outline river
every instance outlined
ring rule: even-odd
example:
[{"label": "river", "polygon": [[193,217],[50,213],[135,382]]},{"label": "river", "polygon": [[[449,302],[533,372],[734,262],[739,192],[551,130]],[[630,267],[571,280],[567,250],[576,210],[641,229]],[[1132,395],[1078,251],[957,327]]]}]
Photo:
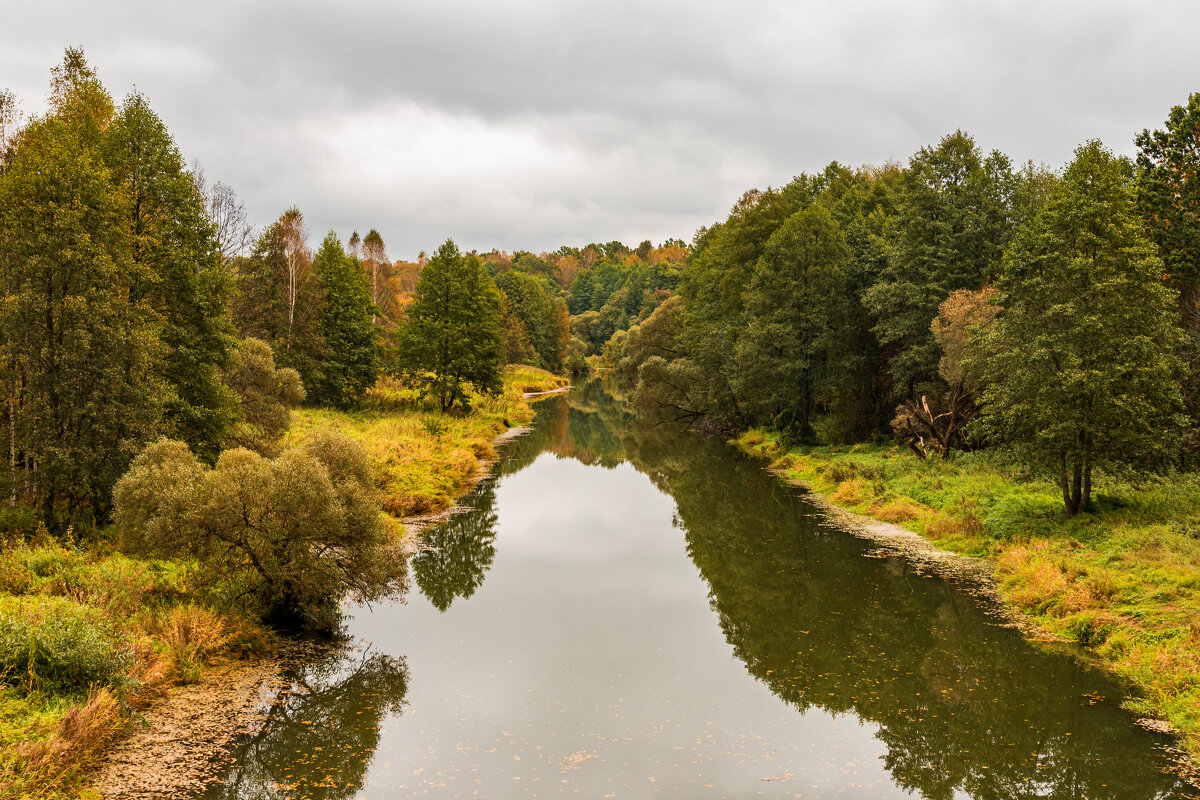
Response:
[{"label": "river", "polygon": [[465,501],[472,508],[429,534],[433,549],[413,558],[413,588],[407,602],[350,608],[345,629],[357,647],[294,672],[295,692],[274,706],[262,731],[239,748],[226,776],[205,798],[855,798],[1184,798],[1196,792],[1163,771],[1169,739],[1140,729],[1118,704],[1123,687],[1067,654],[1033,646],[984,612],[969,594],[943,579],[917,574],[901,557],[881,557],[870,544],[833,527],[819,509],[723,442],[631,418],[618,400],[594,383],[565,396],[540,401],[533,432],[505,444],[496,472]]}]

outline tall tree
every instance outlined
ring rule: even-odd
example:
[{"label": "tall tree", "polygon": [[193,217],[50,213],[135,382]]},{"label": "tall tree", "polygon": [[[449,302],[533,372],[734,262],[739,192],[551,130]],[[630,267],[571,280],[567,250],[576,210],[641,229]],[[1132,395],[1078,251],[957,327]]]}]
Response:
[{"label": "tall tree", "polygon": [[540,281],[532,274],[514,269],[504,273],[496,279],[496,285],[507,299],[508,311],[524,325],[535,352],[534,365],[556,371],[560,366],[558,359],[558,343],[555,337],[553,300]]},{"label": "tall tree", "polygon": [[368,276],[371,301],[378,310],[371,318],[374,323],[379,323],[381,315],[388,320],[395,316],[395,299],[388,296],[391,288],[392,269],[383,238],[377,230],[372,228],[362,240],[361,253],[360,258]]},{"label": "tall tree", "polygon": [[736,369],[732,384],[741,406],[757,420],[768,421],[802,441],[811,440],[814,403],[829,370],[828,355],[844,314],[846,279],[852,255],[836,222],[824,206],[814,205],[789,217],[770,238],[756,265],[746,292],[744,322],[735,347]]},{"label": "tall tree", "polygon": [[940,304],[955,289],[977,289],[997,271],[1003,250],[1012,232],[1010,218],[1011,194],[1014,184],[1010,163],[998,152],[984,159],[971,136],[959,131],[944,137],[935,148],[923,148],[912,158],[905,179],[889,256],[878,280],[864,294],[864,302],[875,318],[875,332],[880,342],[891,351],[889,366],[898,399],[917,395],[924,384],[937,380],[938,350],[929,328]]},{"label": "tall tree", "polygon": [[169,391],[163,382],[159,315],[135,290],[147,282],[147,269],[133,258],[129,196],[118,188],[104,157],[103,145],[114,116],[113,103],[79,51],[70,50],[55,72],[50,111],[27,126],[20,136],[0,183],[0,259],[4,299],[0,311],[0,327],[8,360],[19,380],[16,421],[17,447],[34,466],[34,478],[43,521],[54,529],[62,519],[79,519],[88,512],[98,521],[107,517],[112,486],[144,442],[154,435]]},{"label": "tall tree", "polygon": [[345,253],[335,232],[329,231],[315,257],[315,273],[323,293],[322,311],[318,326],[326,347],[319,383],[309,388],[312,399],[342,407],[353,405],[377,380],[379,369],[379,333],[373,322],[375,309],[366,276],[355,261]]},{"label": "tall tree", "polygon": [[408,321],[403,330],[400,351],[401,371],[425,393],[432,394],[444,412],[456,405],[468,406],[469,388],[486,395],[498,393],[502,387],[500,372],[502,343],[500,328],[501,297],[487,272],[476,256],[464,257],[452,240],[447,240],[421,271],[414,300],[407,308]]},{"label": "tall tree", "polygon": [[1081,146],[1043,210],[1020,229],[1007,253],[998,285],[1000,310],[990,330],[982,373],[985,430],[1014,447],[1030,466],[1055,480],[1060,487],[1068,516],[1089,509],[1095,470],[1118,465],[1144,467],[1171,454],[1179,423],[1181,362],[1173,350],[1180,337],[1176,316],[1177,293],[1161,282],[1162,264],[1133,211],[1132,166],[1094,141]]},{"label": "tall tree", "polygon": [[307,246],[307,233],[300,210],[292,206],[261,233],[250,257],[238,263],[233,317],[242,336],[262,339],[271,345],[280,364],[298,370],[306,386],[316,385],[320,379],[320,365],[326,351],[317,324],[320,314],[319,285],[313,275],[311,254]]},{"label": "tall tree", "polygon": [[220,370],[226,363],[234,332],[228,309],[229,275],[223,268],[214,228],[208,216],[205,201],[167,129],[141,94],[133,93],[124,102],[107,132],[105,155],[113,177],[128,199],[127,223],[136,280],[130,288],[132,302],[147,301],[163,318],[162,342],[166,349],[162,376],[175,389],[165,411],[174,436],[186,442],[202,458],[212,462],[220,452],[222,439],[236,416],[236,399],[221,381]]},{"label": "tall tree", "polygon": [[215,243],[223,267],[229,270],[235,260],[248,254],[254,242],[253,227],[250,223],[244,204],[231,186],[220,181],[210,184],[202,167],[195,161],[191,171],[198,190],[204,199],[209,218],[214,228]]},{"label": "tall tree", "polygon": [[1137,208],[1146,223],[1150,237],[1158,246],[1164,262],[1164,280],[1179,291],[1179,313],[1187,338],[1182,352],[1189,369],[1184,384],[1184,393],[1191,422],[1186,444],[1189,450],[1200,453],[1200,94],[1190,94],[1187,104],[1173,107],[1162,130],[1145,130],[1135,138],[1138,149]]}]

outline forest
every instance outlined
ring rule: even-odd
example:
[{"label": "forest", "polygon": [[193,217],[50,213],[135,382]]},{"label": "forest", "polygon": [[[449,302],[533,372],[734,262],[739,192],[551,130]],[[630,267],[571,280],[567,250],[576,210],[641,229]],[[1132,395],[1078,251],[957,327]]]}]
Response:
[{"label": "forest", "polygon": [[[828,167],[740,197],[726,216],[684,239],[563,246],[552,252],[463,250],[451,239],[409,261],[392,259],[381,231],[312,234],[298,205],[257,231],[235,190],[186,160],[148,98],[136,92],[115,101],[81,50],[70,49],[52,71],[48,111],[26,120],[11,92],[0,92],[0,358],[7,460],[0,477],[0,700],[10,721],[0,725],[0,786],[26,792],[79,779],[68,769],[119,729],[143,687],[195,680],[213,653],[263,653],[278,628],[338,629],[339,603],[401,597],[408,588],[411,545],[402,518],[445,509],[470,487],[495,435],[533,416],[522,395],[599,375],[619,378],[638,411],[786,457],[815,486],[831,473],[802,459],[886,449],[892,475],[941,464],[983,464],[1054,491],[1065,521],[1113,510],[1116,485],[1193,487],[1200,460],[1200,93],[1167,112],[1163,128],[1136,133],[1134,159],[1088,140],[1061,169],[1014,161],[957,130],[898,164]],[[90,734],[68,742],[69,714],[90,707]],[[884,485],[858,462],[846,478]],[[991,526],[970,513],[969,531]]]}]

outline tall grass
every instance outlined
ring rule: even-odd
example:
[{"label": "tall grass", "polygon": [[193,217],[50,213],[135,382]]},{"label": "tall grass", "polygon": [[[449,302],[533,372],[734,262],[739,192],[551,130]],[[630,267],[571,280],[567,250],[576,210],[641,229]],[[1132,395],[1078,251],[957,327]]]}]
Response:
[{"label": "tall grass", "polygon": [[100,748],[125,727],[132,711],[146,706],[167,684],[198,681],[207,661],[267,636],[253,621],[205,607],[188,589],[189,564],[129,558],[98,542],[86,548],[35,537],[33,544],[11,539],[0,551],[0,797],[71,797]]}]

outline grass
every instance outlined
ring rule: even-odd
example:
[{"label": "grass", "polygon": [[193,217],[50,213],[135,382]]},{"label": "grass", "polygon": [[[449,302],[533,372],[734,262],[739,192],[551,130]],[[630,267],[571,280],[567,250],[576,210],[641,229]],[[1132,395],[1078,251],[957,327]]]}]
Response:
[{"label": "grass", "polygon": [[1188,472],[1135,483],[1108,476],[1098,481],[1094,512],[1067,519],[1059,492],[991,453],[961,454],[951,462],[923,461],[896,446],[808,447],[786,449],[775,434],[753,429],[736,441],[745,451],[768,458],[784,478],[827,496],[836,504],[923,535],[943,549],[991,559],[1001,599],[1049,636],[1082,644],[1098,661],[1133,684],[1139,692],[1125,701],[1130,710],[1170,721],[1190,754],[1200,754],[1200,475]]},{"label": "grass", "polygon": [[450,507],[477,481],[480,462],[495,458],[492,439],[509,428],[526,424],[534,415],[523,394],[547,391],[567,385],[567,379],[533,367],[511,366],[504,371],[504,391],[496,397],[476,397],[470,414],[447,414],[421,406],[415,393],[389,379],[382,382],[368,394],[361,410],[346,412],[327,409],[302,409],[295,412],[289,438],[298,441],[317,429],[334,429],[361,443],[369,451],[386,512],[399,517],[436,512]]},{"label": "grass", "polygon": [[100,749],[127,728],[135,712],[144,708],[173,684],[194,682],[212,659],[270,649],[270,636],[254,622],[232,613],[208,609],[188,589],[191,565],[178,562],[136,559],[123,555],[101,540],[86,548],[53,540],[41,533],[28,542],[17,538],[0,549],[0,797],[74,797]]},{"label": "grass", "polygon": [[[191,589],[189,577],[196,565],[177,561],[132,558],[102,540],[85,547],[27,531],[29,515],[10,525],[9,514],[0,523],[0,798],[62,798],[78,796],[101,749],[128,728],[135,716],[174,685],[199,682],[206,665],[220,659],[252,657],[272,649],[272,635],[255,620],[219,609]],[[289,438],[295,441],[320,428],[335,428],[364,443],[373,458],[387,511],[398,516],[445,509],[470,488],[478,474],[479,460],[494,457],[491,440],[505,429],[528,422],[534,413],[522,394],[558,388],[568,381],[543,370],[521,366],[507,368],[502,395],[477,399],[472,413],[452,416],[423,408],[416,393],[386,379],[370,392],[362,410],[348,413],[308,408],[295,413]]]}]

